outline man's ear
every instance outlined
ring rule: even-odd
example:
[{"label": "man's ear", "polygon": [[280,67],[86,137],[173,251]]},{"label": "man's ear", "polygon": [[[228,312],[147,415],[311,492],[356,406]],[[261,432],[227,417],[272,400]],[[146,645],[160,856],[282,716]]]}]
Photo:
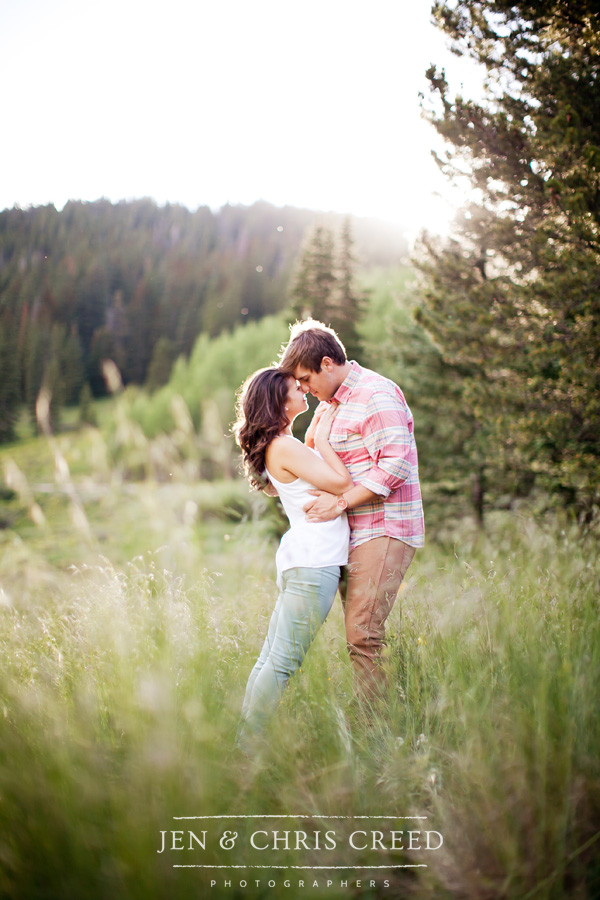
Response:
[{"label": "man's ear", "polygon": [[333,362],[330,357],[324,356],[321,361],[321,370],[324,370],[328,372],[331,372],[333,366]]}]

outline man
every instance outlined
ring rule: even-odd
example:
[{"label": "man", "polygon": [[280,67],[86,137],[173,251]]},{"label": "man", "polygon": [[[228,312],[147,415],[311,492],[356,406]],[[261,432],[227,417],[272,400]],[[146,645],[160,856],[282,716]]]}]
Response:
[{"label": "man", "polygon": [[[338,407],[329,441],[351,473],[354,486],[340,497],[321,491],[313,491],[315,499],[304,507],[308,521],[326,521],[347,512],[351,531],[347,586],[340,585],[344,610],[346,637],[360,695],[370,702],[381,696],[385,683],[379,659],[385,638],[385,624],[416,548],[424,545],[424,524],[412,414],[400,389],[392,381],[347,359],[344,347],[334,331],[316,320],[309,319],[293,326],[289,342],[283,351],[280,366],[294,375],[304,391],[311,393],[324,404],[334,403]],[[313,427],[311,423],[307,437],[309,443]]]}]

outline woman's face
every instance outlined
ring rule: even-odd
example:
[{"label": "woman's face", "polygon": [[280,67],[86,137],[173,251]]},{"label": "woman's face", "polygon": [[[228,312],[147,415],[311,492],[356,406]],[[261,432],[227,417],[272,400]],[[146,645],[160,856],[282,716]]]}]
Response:
[{"label": "woman's face", "polygon": [[285,405],[285,412],[290,424],[296,416],[304,412],[308,407],[306,396],[299,385],[295,378],[291,377],[288,380],[288,388],[287,397]]}]

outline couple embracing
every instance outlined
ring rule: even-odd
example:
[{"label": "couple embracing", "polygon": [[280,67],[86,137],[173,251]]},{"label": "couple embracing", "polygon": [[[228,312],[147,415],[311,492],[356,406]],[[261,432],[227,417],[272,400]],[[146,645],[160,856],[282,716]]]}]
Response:
[{"label": "couple embracing", "polygon": [[[385,624],[414,553],[424,542],[424,525],[412,415],[401,391],[393,382],[347,359],[344,347],[334,331],[311,318],[294,326],[278,367],[263,369],[249,377],[241,389],[235,432],[249,480],[257,488],[278,494],[290,524],[276,555],[279,595],[262,649],[249,678],[244,699],[238,741],[243,748],[260,732],[277,706],[289,678],[299,668],[314,637],[332,606],[338,588],[342,599],[347,647],[352,661],[357,692],[367,706],[383,696],[385,681],[380,659],[385,636]],[[292,436],[292,421],[307,409],[306,395],[310,391],[320,402],[303,443]]]}]

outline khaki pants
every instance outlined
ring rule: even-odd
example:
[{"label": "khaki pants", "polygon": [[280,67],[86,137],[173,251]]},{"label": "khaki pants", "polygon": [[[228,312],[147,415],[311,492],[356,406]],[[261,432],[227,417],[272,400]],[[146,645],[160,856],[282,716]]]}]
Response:
[{"label": "khaki pants", "polygon": [[385,642],[385,623],[394,603],[401,584],[415,553],[416,549],[395,538],[383,537],[370,540],[351,550],[347,570],[347,578],[339,585],[344,612],[347,647],[353,664],[356,686],[360,696],[370,702],[382,696],[385,685],[385,676],[380,664],[381,651]]}]

